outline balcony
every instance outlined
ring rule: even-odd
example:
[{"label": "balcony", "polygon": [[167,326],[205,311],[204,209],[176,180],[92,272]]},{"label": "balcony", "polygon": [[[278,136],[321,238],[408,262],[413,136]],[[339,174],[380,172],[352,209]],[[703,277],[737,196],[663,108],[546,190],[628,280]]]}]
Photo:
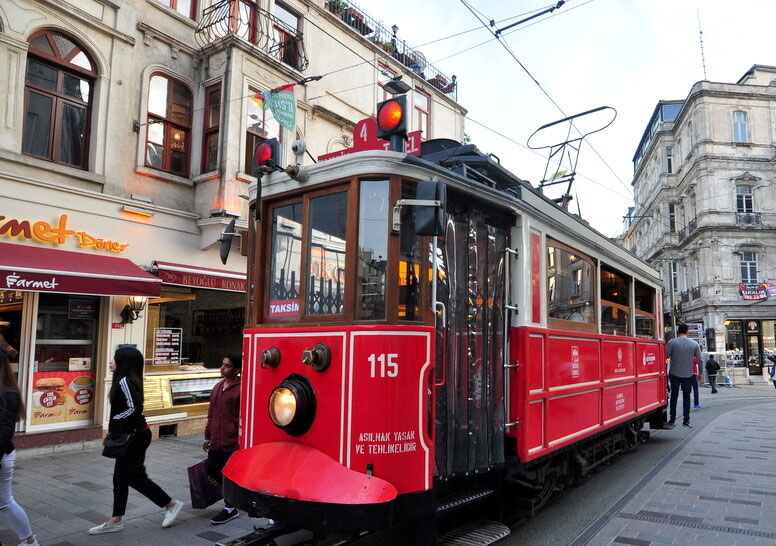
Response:
[{"label": "balcony", "polygon": [[752,212],[748,213],[736,212],[736,225],[761,225],[761,217],[760,213],[756,213]]},{"label": "balcony", "polygon": [[701,296],[701,291],[700,287],[695,287],[690,289],[690,299],[695,300],[700,298]]},{"label": "balcony", "polygon": [[309,63],[304,46],[302,33],[288,25],[270,13],[249,2],[238,0],[222,0],[203,10],[202,18],[195,32],[195,40],[203,48],[215,43],[229,36],[238,36],[254,47],[299,71],[305,70]]},{"label": "balcony", "polygon": [[687,303],[690,301],[689,292],[690,291],[682,291],[680,295],[680,299],[681,303]]},{"label": "balcony", "polygon": [[457,87],[456,76],[448,77],[429,63],[421,52],[411,48],[404,41],[397,38],[396,33],[392,32],[367,14],[352,2],[341,0],[326,0],[324,5],[327,10],[361,35],[385,51],[387,55],[391,56],[426,81],[430,85],[451,98],[457,101]]},{"label": "balcony", "polygon": [[689,221],[688,226],[688,235],[693,233],[697,228],[697,217]]}]

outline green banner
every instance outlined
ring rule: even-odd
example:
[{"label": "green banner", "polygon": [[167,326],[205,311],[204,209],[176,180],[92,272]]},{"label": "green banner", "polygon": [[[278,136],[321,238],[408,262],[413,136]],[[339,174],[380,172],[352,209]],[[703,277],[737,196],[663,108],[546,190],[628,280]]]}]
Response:
[{"label": "green banner", "polygon": [[288,130],[293,131],[296,125],[295,121],[296,113],[294,89],[294,84],[291,84],[269,91],[267,99],[271,112],[280,125]]}]

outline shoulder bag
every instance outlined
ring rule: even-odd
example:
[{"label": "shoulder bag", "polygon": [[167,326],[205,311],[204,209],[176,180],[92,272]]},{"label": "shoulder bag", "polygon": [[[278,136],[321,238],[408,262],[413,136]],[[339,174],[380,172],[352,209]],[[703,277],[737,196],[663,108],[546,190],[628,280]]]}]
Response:
[{"label": "shoulder bag", "polygon": [[103,442],[103,448],[102,455],[109,458],[119,458],[124,456],[127,452],[128,448],[131,443],[135,433],[122,434],[109,432]]}]

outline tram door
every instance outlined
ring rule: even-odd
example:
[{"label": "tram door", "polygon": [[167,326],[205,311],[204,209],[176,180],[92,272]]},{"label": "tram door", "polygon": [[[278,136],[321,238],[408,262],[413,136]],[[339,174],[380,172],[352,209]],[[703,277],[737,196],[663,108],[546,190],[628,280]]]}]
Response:
[{"label": "tram door", "polygon": [[445,235],[438,238],[437,256],[439,261],[437,298],[446,308],[446,324],[437,326],[437,364],[435,372],[436,404],[436,471],[439,476],[450,476],[489,468],[504,461],[504,426],[505,420],[503,382],[504,364],[503,346],[505,275],[504,267],[507,242],[507,221],[463,201],[456,203],[455,196],[449,194]]}]

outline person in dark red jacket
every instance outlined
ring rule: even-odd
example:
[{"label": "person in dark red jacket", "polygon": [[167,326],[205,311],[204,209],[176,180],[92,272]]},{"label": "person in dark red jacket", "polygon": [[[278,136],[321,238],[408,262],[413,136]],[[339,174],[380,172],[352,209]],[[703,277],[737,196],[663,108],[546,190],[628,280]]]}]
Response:
[{"label": "person in dark red jacket", "polygon": [[[223,379],[216,384],[211,393],[203,448],[208,454],[206,468],[208,475],[221,484],[223,479],[222,470],[234,451],[238,450],[238,429],[241,385],[240,376],[242,363],[240,355],[228,354],[224,357],[220,371]],[[216,525],[225,523],[239,516],[238,510],[225,502],[225,508],[211,520],[212,524]]]}]

